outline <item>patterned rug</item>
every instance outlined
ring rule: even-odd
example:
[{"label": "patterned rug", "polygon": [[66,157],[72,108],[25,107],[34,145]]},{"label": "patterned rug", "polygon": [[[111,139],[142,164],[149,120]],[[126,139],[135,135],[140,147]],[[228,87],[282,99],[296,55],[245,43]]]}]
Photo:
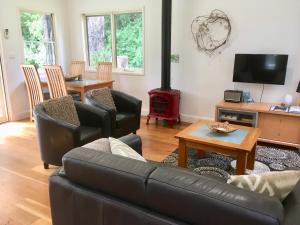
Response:
[{"label": "patterned rug", "polygon": [[[246,173],[250,174],[254,174],[266,172],[271,171],[281,171],[292,167],[296,167],[300,168],[300,152],[296,150],[289,150],[263,146],[257,146],[256,161],[254,170],[247,170]],[[211,175],[220,177],[226,179],[231,175],[233,175],[236,162],[233,158],[219,154],[211,153],[205,153],[205,157],[201,159],[198,159],[196,151],[192,149],[188,149],[188,169],[189,169],[201,175]],[[162,162],[172,166],[177,166],[178,156],[178,149],[177,149],[164,159]]]}]

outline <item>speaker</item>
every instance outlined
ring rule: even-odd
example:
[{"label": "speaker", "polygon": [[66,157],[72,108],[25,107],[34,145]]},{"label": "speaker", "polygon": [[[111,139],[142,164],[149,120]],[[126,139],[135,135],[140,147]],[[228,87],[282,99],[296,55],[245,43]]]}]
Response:
[{"label": "speaker", "polygon": [[243,92],[244,91],[232,90],[227,90],[225,91],[224,92],[224,101],[229,102],[239,103],[242,102]]}]

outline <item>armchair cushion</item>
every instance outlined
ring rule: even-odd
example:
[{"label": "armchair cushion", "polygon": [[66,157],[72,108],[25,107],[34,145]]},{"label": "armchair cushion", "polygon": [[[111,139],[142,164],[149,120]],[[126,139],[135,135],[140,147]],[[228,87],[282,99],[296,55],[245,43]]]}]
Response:
[{"label": "armchair cushion", "polygon": [[79,138],[80,140],[79,145],[83,145],[91,142],[102,137],[102,130],[101,128],[91,127],[83,126],[81,126],[78,128],[79,132]]},{"label": "armchair cushion", "polygon": [[116,116],[116,128],[129,127],[130,127],[132,123],[133,125],[136,119],[136,115],[134,113],[122,112],[121,113],[117,113]]},{"label": "armchair cushion", "polygon": [[93,90],[91,94],[94,99],[97,103],[102,104],[112,109],[117,110],[111,93],[110,89],[106,88],[103,88],[99,89]]},{"label": "armchair cushion", "polygon": [[71,96],[63,96],[65,97],[56,98],[48,100],[43,103],[46,113],[53,118],[56,119],[69,123],[78,127],[80,126],[80,123],[78,115],[76,110],[75,105]]}]

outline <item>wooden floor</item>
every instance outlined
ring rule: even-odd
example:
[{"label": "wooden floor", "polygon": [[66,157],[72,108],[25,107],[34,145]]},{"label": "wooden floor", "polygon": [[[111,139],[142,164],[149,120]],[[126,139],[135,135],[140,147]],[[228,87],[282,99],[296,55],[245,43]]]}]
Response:
[{"label": "wooden floor", "polygon": [[[40,158],[36,137],[34,124],[30,122],[15,122],[0,125],[0,225],[47,225],[51,224],[51,220],[48,193],[48,177],[56,168],[52,167],[48,170],[44,170]],[[177,147],[177,140],[173,137],[177,132],[187,126],[187,124],[178,125],[173,129],[151,123],[147,127],[145,117],[141,122],[141,128],[137,133],[142,137],[143,143],[143,154],[146,159],[161,161]]]}]

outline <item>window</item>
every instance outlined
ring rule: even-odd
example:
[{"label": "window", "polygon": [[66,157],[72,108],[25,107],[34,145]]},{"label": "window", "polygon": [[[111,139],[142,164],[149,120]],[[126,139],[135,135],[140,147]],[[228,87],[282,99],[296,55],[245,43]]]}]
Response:
[{"label": "window", "polygon": [[108,15],[86,16],[87,40],[87,47],[89,64],[91,68],[95,68],[97,62],[102,61],[112,61],[115,69],[123,71],[142,71],[144,66],[143,51],[143,16],[142,12],[134,12],[132,13],[112,13]]},{"label": "window", "polygon": [[21,26],[24,45],[25,63],[34,65],[39,69],[42,65],[49,64],[55,64],[55,46],[53,26],[53,14],[44,14],[28,12],[21,12]]}]

